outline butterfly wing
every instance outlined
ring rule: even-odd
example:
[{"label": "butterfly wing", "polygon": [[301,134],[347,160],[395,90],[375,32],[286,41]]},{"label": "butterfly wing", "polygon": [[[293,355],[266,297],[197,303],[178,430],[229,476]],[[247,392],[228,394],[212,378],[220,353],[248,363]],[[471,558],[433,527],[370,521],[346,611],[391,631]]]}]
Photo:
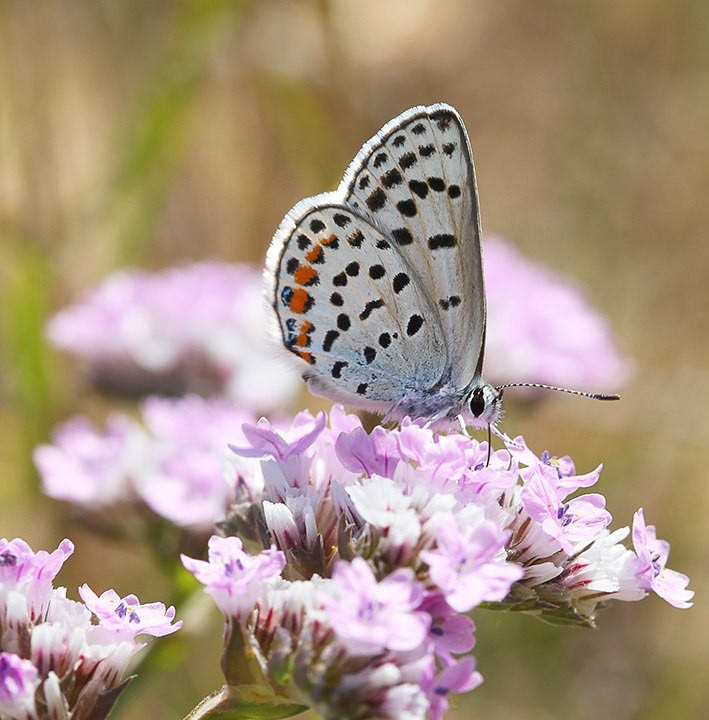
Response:
[{"label": "butterfly wing", "polygon": [[462,120],[455,109],[445,104],[411,108],[389,122],[363,146],[349,167],[338,190],[347,204],[370,218],[395,245],[411,266],[417,269],[438,315],[450,357],[450,379],[454,387],[461,388],[481,374],[484,350],[486,312],[481,253],[481,227],[475,173],[469,140]]},{"label": "butterfly wing", "polygon": [[353,208],[343,204],[340,193],[328,193],[301,201],[287,214],[275,235],[267,257],[266,274],[268,298],[284,347],[304,361],[304,377],[313,392],[358,407],[385,412],[407,394],[431,387],[441,378],[448,364],[446,345],[438,314],[426,292],[419,272],[380,228]]}]

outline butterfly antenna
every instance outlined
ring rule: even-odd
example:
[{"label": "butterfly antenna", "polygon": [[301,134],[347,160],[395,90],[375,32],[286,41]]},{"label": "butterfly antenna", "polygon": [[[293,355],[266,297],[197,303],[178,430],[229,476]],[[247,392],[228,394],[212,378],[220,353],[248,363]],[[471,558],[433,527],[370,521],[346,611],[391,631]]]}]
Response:
[{"label": "butterfly antenna", "polygon": [[619,400],[621,396],[617,394],[595,393],[587,392],[571,389],[554,386],[538,383],[525,383],[509,383],[496,386],[496,390],[501,391],[507,388],[521,387],[524,388],[532,388],[555,391],[589,398],[597,400],[608,401]]}]

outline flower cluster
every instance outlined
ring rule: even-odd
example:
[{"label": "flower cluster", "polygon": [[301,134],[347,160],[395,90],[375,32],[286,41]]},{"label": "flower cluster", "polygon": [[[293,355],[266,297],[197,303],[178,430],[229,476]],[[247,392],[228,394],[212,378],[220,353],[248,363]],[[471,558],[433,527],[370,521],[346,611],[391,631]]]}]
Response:
[{"label": "flower cluster", "polygon": [[485,240],[484,253],[488,319],[486,342],[486,363],[488,380],[495,383],[514,382],[536,382],[591,389],[618,389],[632,373],[630,361],[621,354],[605,319],[591,307],[580,291],[563,278],[544,267],[529,260],[500,238],[487,236]]},{"label": "flower cluster", "polygon": [[53,587],[54,579],[74,548],[70,540],[63,540],[55,552],[33,551],[25,541],[0,539],[0,714],[14,720],[84,720],[105,718],[128,680],[121,679],[132,658],[145,644],[136,640],[139,635],[163,636],[178,630],[182,622],[174,622],[175,610],[160,603],[140,604],[136,595],[120,596],[110,589],[98,596],[86,584],[78,589],[83,603],[67,599],[65,587]]},{"label": "flower cluster", "polygon": [[[490,453],[487,444],[461,434],[439,435],[406,419],[398,429],[365,431],[358,418],[335,406],[329,417],[300,412],[289,427],[274,428],[266,419],[242,428],[244,443],[231,447],[240,458],[260,461],[263,484],[260,493],[241,494],[221,528],[229,537],[211,537],[208,562],[183,557],[184,565],[195,574],[226,616],[228,629],[224,668],[234,667],[229,655],[248,647],[262,675],[278,693],[319,710],[324,717],[441,718],[451,695],[472,689],[482,681],[472,657],[464,657],[474,646],[474,626],[466,614],[476,607],[524,610],[555,622],[593,625],[599,604],[612,600],[639,600],[651,589],[677,607],[689,607],[688,578],[666,568],[668,548],[645,523],[639,510],[633,524],[634,551],[621,544],[629,529],[608,531],[611,518],[599,493],[574,494],[596,484],[602,468],[578,475],[569,457],[534,456],[520,436],[503,449]],[[247,680],[226,675],[230,683]],[[242,540],[255,552],[246,553]]]},{"label": "flower cluster", "polygon": [[152,391],[171,394],[220,392],[238,400],[242,407],[263,410],[285,405],[300,387],[298,375],[276,357],[264,331],[266,326],[260,273],[250,267],[219,262],[203,262],[154,273],[138,270],[125,270],[108,277],[101,285],[89,292],[75,305],[61,311],[50,320],[48,334],[52,344],[86,361],[97,384],[115,391],[141,395]]},{"label": "flower cluster", "polygon": [[[55,430],[52,445],[42,445],[35,450],[34,459],[42,479],[44,491],[53,498],[68,501],[87,511],[114,510],[117,504],[145,503],[153,512],[179,526],[196,532],[210,530],[234,501],[237,486],[241,496],[251,487],[258,493],[262,483],[260,466],[257,461],[239,458],[228,452],[227,443],[242,439],[242,423],[253,421],[253,416],[223,399],[205,399],[194,395],[176,399],[149,397],[141,405],[142,425],[123,413],[110,416],[104,430],[97,429],[87,418],[74,418]],[[110,512],[111,517],[122,517],[121,513]]]}]

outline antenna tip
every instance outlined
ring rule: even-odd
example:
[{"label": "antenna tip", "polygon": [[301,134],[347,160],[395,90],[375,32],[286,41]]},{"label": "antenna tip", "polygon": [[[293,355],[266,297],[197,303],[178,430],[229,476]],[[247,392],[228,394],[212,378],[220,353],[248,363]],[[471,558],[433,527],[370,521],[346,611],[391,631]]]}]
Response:
[{"label": "antenna tip", "polygon": [[596,393],[591,396],[595,399],[605,401],[609,401],[620,400],[621,396],[618,394],[608,394]]}]

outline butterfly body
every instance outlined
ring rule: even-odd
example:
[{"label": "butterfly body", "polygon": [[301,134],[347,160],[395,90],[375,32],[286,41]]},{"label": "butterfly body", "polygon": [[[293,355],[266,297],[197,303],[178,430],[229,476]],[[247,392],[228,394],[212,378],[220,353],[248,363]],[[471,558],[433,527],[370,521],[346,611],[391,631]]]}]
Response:
[{"label": "butterfly body", "polygon": [[363,146],[347,170],[337,190],[302,200],[288,212],[275,234],[267,258],[265,274],[267,296],[277,335],[285,348],[300,359],[310,391],[353,406],[384,414],[388,419],[421,418],[440,428],[463,423],[486,427],[500,416],[502,393],[482,380],[486,312],[482,268],[480,220],[474,166],[466,130],[458,113],[446,104],[411,108],[389,122]]}]

